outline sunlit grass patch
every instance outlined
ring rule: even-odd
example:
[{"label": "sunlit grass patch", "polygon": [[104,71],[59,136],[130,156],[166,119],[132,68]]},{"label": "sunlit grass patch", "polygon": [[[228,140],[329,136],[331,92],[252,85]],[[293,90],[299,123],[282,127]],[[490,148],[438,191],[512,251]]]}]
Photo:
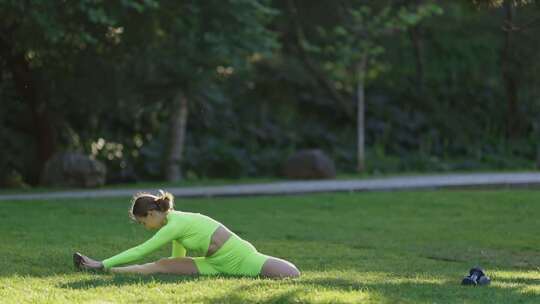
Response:
[{"label": "sunlit grass patch", "polygon": [[[285,258],[299,266],[303,273],[300,279],[279,281],[262,279],[219,277],[186,277],[166,275],[147,276],[74,273],[71,263],[71,253],[77,249],[99,260],[143,241],[152,234],[129,221],[126,210],[130,199],[70,200],[1,203],[0,303],[131,303],[135,302],[158,303],[417,303],[537,303],[540,296],[540,240],[538,220],[540,207],[535,191],[427,191],[312,195],[304,196],[177,200],[178,209],[207,214],[217,219],[244,238],[252,242],[261,252]],[[459,284],[469,268],[476,265],[482,266],[493,281],[489,287],[464,287]],[[164,248],[146,259],[151,260],[168,255],[170,248]]]}]

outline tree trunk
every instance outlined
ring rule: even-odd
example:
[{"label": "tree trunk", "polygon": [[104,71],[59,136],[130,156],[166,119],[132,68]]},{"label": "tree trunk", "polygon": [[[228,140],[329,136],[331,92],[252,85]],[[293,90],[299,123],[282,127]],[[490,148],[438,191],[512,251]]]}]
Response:
[{"label": "tree trunk", "polygon": [[173,103],[173,107],[170,130],[170,146],[168,152],[166,166],[166,180],[173,182],[181,181],[182,179],[181,163],[183,158],[183,154],[186,132],[186,127],[188,116],[188,100],[182,91],[179,91],[175,97]]},{"label": "tree trunk", "polygon": [[538,142],[536,145],[536,168],[540,170],[540,145]]},{"label": "tree trunk", "polygon": [[514,9],[514,8],[511,0],[504,0],[505,24],[504,28],[505,34],[504,46],[502,52],[502,76],[505,88],[507,101],[506,124],[506,133],[508,138],[515,139],[519,136],[520,130],[518,112],[518,82],[514,71],[515,67],[512,61],[515,60],[513,53],[512,40]]},{"label": "tree trunk", "polygon": [[47,104],[39,94],[37,84],[34,76],[24,55],[20,53],[11,57],[8,62],[13,78],[17,94],[26,105],[29,111],[29,116],[32,120],[31,126],[32,134],[36,143],[35,158],[35,162],[30,171],[30,176],[27,177],[30,184],[35,184],[39,183],[39,177],[46,161],[52,156],[56,149],[57,143],[55,134],[50,115],[47,108]]},{"label": "tree trunk", "polygon": [[540,170],[540,116],[536,114],[536,116],[533,123],[532,124],[532,134],[533,138],[535,138],[536,151],[536,155],[535,160],[536,169]]},{"label": "tree trunk", "polygon": [[358,64],[357,69],[357,134],[357,169],[361,174],[365,169],[365,79],[367,63],[367,56],[365,53]]},{"label": "tree trunk", "polygon": [[416,78],[417,94],[421,95],[423,91],[424,83],[424,72],[423,51],[420,27],[417,25],[409,29],[409,35],[412,45],[414,54],[416,69]]}]

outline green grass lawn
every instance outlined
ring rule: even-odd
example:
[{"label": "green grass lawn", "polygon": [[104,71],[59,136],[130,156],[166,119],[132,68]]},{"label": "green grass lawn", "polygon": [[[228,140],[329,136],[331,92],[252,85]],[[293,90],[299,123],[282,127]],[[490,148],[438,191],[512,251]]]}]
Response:
[{"label": "green grass lawn", "polygon": [[[449,191],[344,193],[301,196],[179,200],[177,209],[207,214],[222,222],[242,237],[252,242],[261,252],[285,258],[295,263],[304,272],[300,279],[280,281],[261,279],[214,277],[186,277],[167,275],[147,276],[74,273],[71,263],[71,252],[78,250],[92,257],[102,259],[145,240],[151,233],[129,222],[126,214],[130,199],[71,200],[18,202],[0,202],[0,303],[70,303],[79,302],[102,303],[134,302],[149,303],[292,303],[540,303],[540,204],[537,191]],[[463,287],[458,284],[470,267],[480,264],[494,280],[489,287]],[[169,254],[169,248],[164,248],[147,259],[152,260]]]}]

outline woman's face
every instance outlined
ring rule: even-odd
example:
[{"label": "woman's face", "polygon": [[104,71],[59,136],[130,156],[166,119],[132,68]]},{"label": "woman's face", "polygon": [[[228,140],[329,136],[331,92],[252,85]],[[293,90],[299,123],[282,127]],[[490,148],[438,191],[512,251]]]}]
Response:
[{"label": "woman's face", "polygon": [[153,230],[161,228],[164,224],[165,217],[165,213],[156,211],[154,210],[150,210],[152,211],[148,211],[148,215],[145,217],[136,217],[136,221],[144,226],[146,229]]}]

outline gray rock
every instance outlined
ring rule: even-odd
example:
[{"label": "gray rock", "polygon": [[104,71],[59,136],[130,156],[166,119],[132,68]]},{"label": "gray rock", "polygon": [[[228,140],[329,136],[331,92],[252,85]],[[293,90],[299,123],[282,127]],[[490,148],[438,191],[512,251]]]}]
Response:
[{"label": "gray rock", "polygon": [[282,170],[285,177],[293,179],[326,179],[335,178],[336,172],[334,162],[320,150],[314,149],[312,150],[301,150],[289,157],[283,166]]},{"label": "gray rock", "polygon": [[106,167],[102,162],[92,159],[88,156],[77,152],[62,152],[54,155],[46,162],[41,177],[41,183],[46,186],[79,187],[89,188],[92,187],[98,187],[104,185],[106,174]]}]

